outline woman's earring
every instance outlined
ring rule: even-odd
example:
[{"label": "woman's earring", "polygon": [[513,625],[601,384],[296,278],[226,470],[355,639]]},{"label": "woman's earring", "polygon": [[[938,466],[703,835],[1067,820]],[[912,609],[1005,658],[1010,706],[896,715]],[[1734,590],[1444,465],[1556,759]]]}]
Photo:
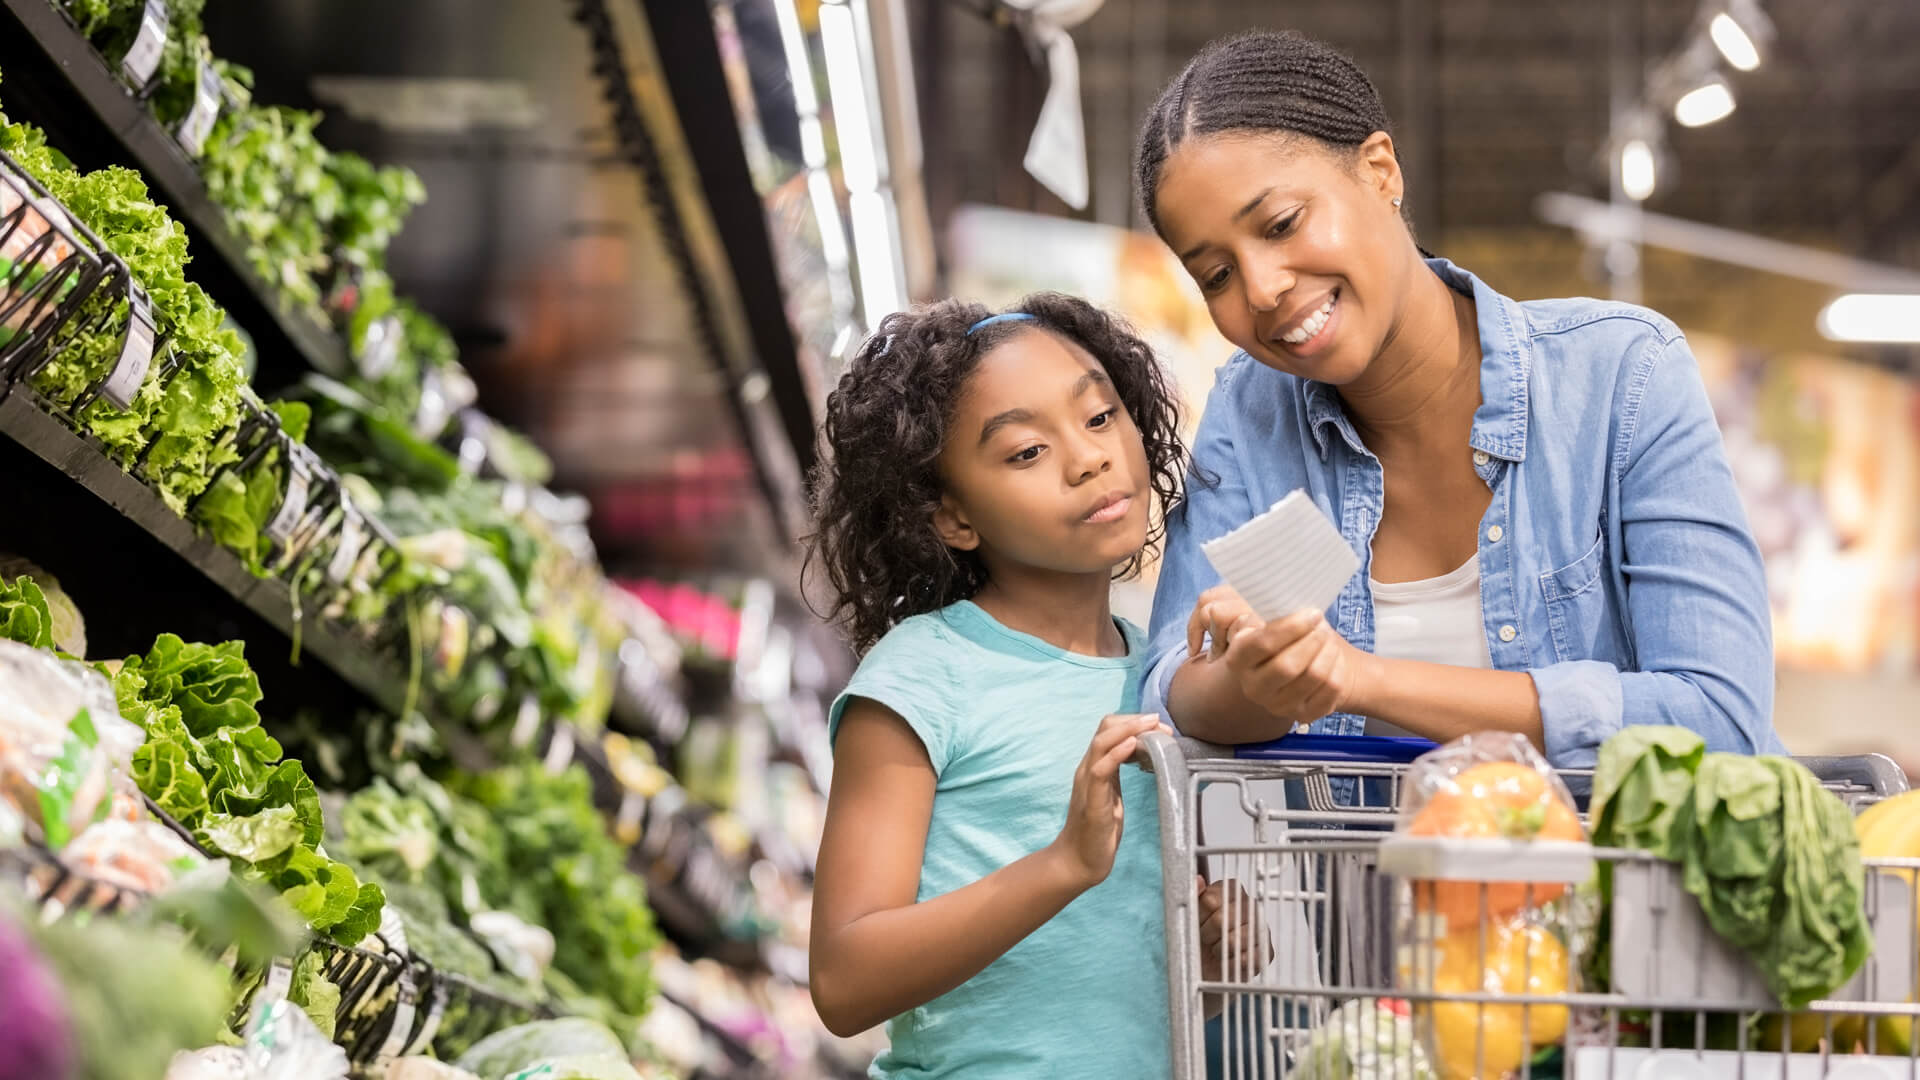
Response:
[{"label": "woman's earring", "polygon": [[1401,197],[1394,197],[1391,201],[1392,206],[1397,209],[1401,206],[1403,201]]}]

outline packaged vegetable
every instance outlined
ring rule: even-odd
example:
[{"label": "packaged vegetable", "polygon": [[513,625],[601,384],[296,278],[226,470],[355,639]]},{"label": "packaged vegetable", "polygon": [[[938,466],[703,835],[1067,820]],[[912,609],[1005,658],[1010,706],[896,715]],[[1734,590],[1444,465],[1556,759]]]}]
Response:
[{"label": "packaged vegetable", "polygon": [[1357,999],[1346,1002],[1314,1029],[1291,1074],[1297,1080],[1437,1080],[1423,1045],[1417,1040],[1406,1001],[1383,999]]},{"label": "packaged vegetable", "polygon": [[[1402,957],[1402,985],[1441,997],[1472,994],[1557,998],[1568,992],[1571,975],[1568,950],[1550,929],[1519,916],[1485,927],[1474,926],[1411,949]],[[1565,1005],[1540,1003],[1504,1004],[1440,1000],[1415,1005],[1415,1016],[1444,1080],[1495,1080],[1517,1073],[1537,1048],[1558,1044],[1565,1036],[1569,1015]]]},{"label": "packaged vegetable", "polygon": [[639,1075],[623,1052],[617,1055],[600,1055],[574,1056],[537,1062],[508,1076],[504,1080],[640,1080]]},{"label": "packaged vegetable", "polygon": [[115,775],[124,776],[141,739],[139,729],[120,718],[111,687],[102,675],[83,664],[9,640],[0,640],[0,791],[56,851],[91,823],[110,813]]},{"label": "packaged vegetable", "polygon": [[344,1050],[330,1041],[299,1006],[283,998],[258,1004],[248,1024],[244,1045],[252,1069],[248,1080],[346,1080],[350,1070],[350,1063]]},{"label": "packaged vegetable", "polygon": [[135,821],[112,818],[90,826],[62,851],[62,861],[70,868],[94,880],[148,894],[158,893],[171,885],[178,875],[204,863],[204,857],[167,826],[151,818]]},{"label": "packaged vegetable", "polygon": [[500,1031],[475,1044],[455,1064],[485,1080],[501,1080],[530,1066],[555,1059],[608,1057],[625,1060],[625,1047],[609,1028],[591,1020],[568,1018],[524,1024]]},{"label": "packaged vegetable", "polygon": [[[1464,736],[1417,759],[1408,776],[1400,831],[1406,835],[1462,839],[1538,842],[1582,842],[1587,838],[1569,793],[1538,750],[1523,736],[1506,732]],[[1563,885],[1520,882],[1442,881],[1411,880],[1416,911],[1443,919],[1442,934],[1477,926],[1483,918],[1496,922],[1524,909],[1542,906],[1562,896]]]},{"label": "packaged vegetable", "polygon": [[388,1066],[384,1080],[478,1080],[474,1075],[450,1065],[425,1057],[408,1057],[395,1060]]}]

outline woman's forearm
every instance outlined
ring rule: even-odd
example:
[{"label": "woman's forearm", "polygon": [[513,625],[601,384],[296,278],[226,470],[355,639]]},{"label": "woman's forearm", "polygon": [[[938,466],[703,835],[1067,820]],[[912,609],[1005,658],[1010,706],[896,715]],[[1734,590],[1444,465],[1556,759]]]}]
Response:
[{"label": "woman's forearm", "polygon": [[819,1013],[830,1031],[847,1038],[924,1004],[962,985],[1052,918],[1088,888],[1071,869],[1072,862],[1051,845],[962,888],[930,900],[863,916],[812,941],[811,992]]},{"label": "woman's forearm", "polygon": [[1185,661],[1175,672],[1167,693],[1167,707],[1173,727],[1189,737],[1226,745],[1234,745],[1271,740],[1288,734],[1289,725],[1246,697],[1225,660],[1210,658],[1204,654]]},{"label": "woman's forearm", "polygon": [[1388,658],[1361,653],[1361,670],[1352,699],[1345,703],[1344,710],[1382,720],[1437,742],[1447,742],[1462,735],[1489,730],[1515,732],[1526,736],[1537,746],[1544,748],[1544,733],[1538,695],[1530,673],[1481,669]]},{"label": "woman's forearm", "polygon": [[[1358,652],[1360,670],[1352,696],[1343,703],[1340,710],[1376,718],[1441,743],[1476,731],[1499,730],[1524,734],[1537,745],[1545,745],[1537,690],[1529,673],[1477,669],[1380,657]],[[1203,656],[1188,660],[1175,672],[1168,694],[1168,708],[1177,729],[1191,737],[1229,745],[1263,741],[1286,735],[1288,726],[1244,695],[1226,663]]]}]

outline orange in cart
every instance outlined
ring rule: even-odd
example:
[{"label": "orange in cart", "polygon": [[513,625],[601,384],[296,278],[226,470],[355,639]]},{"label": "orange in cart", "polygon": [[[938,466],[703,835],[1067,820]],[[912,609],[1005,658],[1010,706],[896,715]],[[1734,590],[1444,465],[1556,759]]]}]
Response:
[{"label": "orange in cart", "polygon": [[[1409,835],[1478,839],[1509,839],[1578,842],[1586,838],[1578,817],[1548,782],[1548,774],[1524,763],[1495,761],[1476,765],[1439,784],[1405,829]],[[1414,880],[1412,884],[1417,911],[1442,916],[1451,931],[1476,926],[1482,918],[1494,919],[1549,902],[1564,894],[1564,885],[1543,883]]]}]

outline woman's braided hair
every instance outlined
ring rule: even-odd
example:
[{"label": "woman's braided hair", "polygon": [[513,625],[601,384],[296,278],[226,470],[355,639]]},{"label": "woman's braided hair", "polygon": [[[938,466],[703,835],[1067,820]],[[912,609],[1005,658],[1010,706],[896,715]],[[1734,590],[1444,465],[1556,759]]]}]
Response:
[{"label": "woman's braided hair", "polygon": [[967,330],[994,312],[976,303],[948,300],[889,315],[857,351],[827,402],[824,432],[828,453],[812,474],[814,532],[807,539],[806,570],[824,570],[832,598],[823,615],[837,623],[856,651],[863,654],[899,621],[973,597],[987,579],[978,553],[948,548],[931,526],[944,490],[937,464],[956,408],[981,357],[1018,333],[1047,331],[1079,345],[1100,363],[1141,435],[1159,512],[1151,527],[1146,548],[1118,569],[1116,578],[1130,577],[1139,570],[1163,532],[1165,511],[1177,504],[1188,457],[1178,434],[1179,410],[1172,384],[1150,348],[1122,320],[1081,299],[1055,293],[1039,293],[1009,310],[1033,314],[1034,320],[994,322],[970,334]]},{"label": "woman's braided hair", "polygon": [[1327,44],[1292,31],[1255,30],[1221,38],[1209,43],[1166,88],[1147,115],[1140,135],[1136,168],[1137,191],[1156,230],[1160,227],[1155,202],[1164,167],[1175,148],[1191,136],[1239,131],[1284,133],[1309,137],[1329,146],[1356,149],[1377,131],[1390,131],[1389,121],[1376,88],[1355,62]]}]

